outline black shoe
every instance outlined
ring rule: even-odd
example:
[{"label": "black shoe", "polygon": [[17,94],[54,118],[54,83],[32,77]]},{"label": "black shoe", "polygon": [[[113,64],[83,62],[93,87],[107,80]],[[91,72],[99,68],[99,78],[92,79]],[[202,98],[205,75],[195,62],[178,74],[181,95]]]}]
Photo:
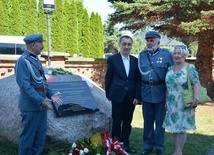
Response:
[{"label": "black shoe", "polygon": [[150,149],[144,149],[144,152],[143,150],[142,155],[148,155],[154,150]]},{"label": "black shoe", "polygon": [[124,150],[128,153],[136,154],[135,153],[137,152],[135,150],[129,147],[125,147]]},{"label": "black shoe", "polygon": [[159,155],[164,155],[164,151],[158,150],[156,150],[156,154]]}]

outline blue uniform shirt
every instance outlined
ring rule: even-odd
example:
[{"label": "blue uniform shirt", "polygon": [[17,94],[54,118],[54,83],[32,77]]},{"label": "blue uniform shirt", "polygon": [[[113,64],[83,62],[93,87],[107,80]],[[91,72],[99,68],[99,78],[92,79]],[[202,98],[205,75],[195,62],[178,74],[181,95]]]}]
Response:
[{"label": "blue uniform shirt", "polygon": [[[149,54],[147,50],[142,51],[139,55],[139,69],[141,73],[141,98],[143,102],[154,103],[160,103],[165,101],[166,97],[166,85],[165,83],[159,84],[155,84],[153,85],[147,84],[151,81],[155,83],[156,82],[160,81],[165,81],[165,77],[167,72],[168,67],[173,65],[174,63],[172,58],[172,54],[169,50],[165,49],[158,48],[157,53],[156,51],[153,55]],[[148,57],[150,58],[153,68],[151,67],[150,62],[148,59]],[[160,79],[160,80],[158,78],[156,74],[157,73]],[[154,71],[155,69],[156,73]]]},{"label": "blue uniform shirt", "polygon": [[[18,106],[20,110],[25,111],[38,111],[43,110],[41,104],[47,96],[49,99],[50,97],[55,94],[48,88],[48,84],[46,83],[46,79],[42,76],[38,68],[42,70],[43,70],[41,63],[37,56],[30,52],[26,50],[25,51],[17,61],[15,67],[15,69],[16,81],[20,89],[20,93]],[[36,88],[45,88],[45,91],[37,91]]]}]

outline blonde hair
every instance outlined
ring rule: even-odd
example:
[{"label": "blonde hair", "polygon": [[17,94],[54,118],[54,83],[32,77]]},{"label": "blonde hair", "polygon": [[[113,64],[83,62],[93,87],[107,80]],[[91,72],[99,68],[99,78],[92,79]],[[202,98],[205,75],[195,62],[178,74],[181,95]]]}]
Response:
[{"label": "blonde hair", "polygon": [[186,46],[184,45],[178,45],[176,46],[175,46],[173,51],[172,54],[174,54],[175,50],[178,49],[181,51],[182,57],[183,55],[186,59],[189,55],[189,52]]}]

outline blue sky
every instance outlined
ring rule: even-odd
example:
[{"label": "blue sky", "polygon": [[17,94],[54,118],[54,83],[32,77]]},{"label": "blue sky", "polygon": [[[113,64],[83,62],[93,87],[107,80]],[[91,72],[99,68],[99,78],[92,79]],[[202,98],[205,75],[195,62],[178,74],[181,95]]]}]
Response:
[{"label": "blue sky", "polygon": [[104,22],[107,18],[108,14],[113,13],[114,11],[113,9],[109,7],[112,4],[110,3],[106,0],[83,0],[83,4],[86,9],[87,9],[89,16],[91,13],[92,12],[98,13],[101,17],[103,22],[104,24]]},{"label": "blue sky", "polygon": [[[112,7],[108,7],[112,4],[106,0],[83,0],[83,4],[84,6],[87,10],[89,15],[90,15],[92,11],[96,13],[96,12],[101,16],[103,24],[104,24],[106,19],[107,19],[108,15],[109,14],[114,12],[114,9],[110,8]],[[132,36],[132,33],[129,31],[123,31],[123,35],[124,34]]]}]

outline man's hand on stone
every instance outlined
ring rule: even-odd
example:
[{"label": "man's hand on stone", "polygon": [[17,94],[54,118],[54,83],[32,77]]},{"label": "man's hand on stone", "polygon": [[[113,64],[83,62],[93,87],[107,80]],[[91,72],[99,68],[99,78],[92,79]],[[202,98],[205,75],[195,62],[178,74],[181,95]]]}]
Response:
[{"label": "man's hand on stone", "polygon": [[63,102],[59,97],[59,95],[62,93],[57,92],[59,93],[55,93],[51,98],[53,102],[53,103],[57,103],[58,105],[62,105],[63,103]]}]

